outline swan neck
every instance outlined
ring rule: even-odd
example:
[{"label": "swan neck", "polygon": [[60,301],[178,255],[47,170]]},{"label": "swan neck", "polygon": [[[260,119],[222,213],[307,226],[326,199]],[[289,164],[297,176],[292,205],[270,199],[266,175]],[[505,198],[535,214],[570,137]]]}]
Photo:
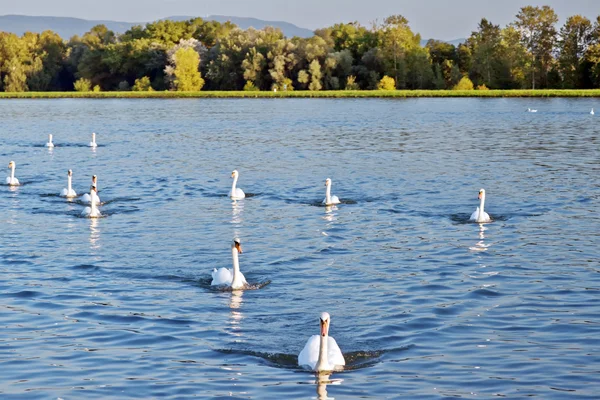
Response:
[{"label": "swan neck", "polygon": [[15,166],[14,164],[11,168],[11,180],[14,180],[15,176]]},{"label": "swan neck", "polygon": [[232,185],[231,194],[233,196],[237,195],[236,194],[236,187],[238,179],[238,175],[234,176]]},{"label": "swan neck", "polygon": [[239,265],[238,250],[234,247],[236,246],[232,246],[232,254],[233,268],[233,272],[232,287],[242,286],[241,285],[240,270]]},{"label": "swan neck", "polygon": [[93,190],[90,193],[91,215],[95,215],[97,209],[96,200],[95,194]]},{"label": "swan neck", "polygon": [[327,185],[326,188],[326,204],[332,203],[331,202],[331,185]]},{"label": "swan neck", "polygon": [[315,368],[316,371],[323,371],[329,369],[328,354],[328,345],[327,347],[328,339],[328,335],[320,335],[319,355],[317,364]]},{"label": "swan neck", "polygon": [[480,201],[480,203],[478,219],[482,218],[484,214],[484,213],[485,195],[482,195]]},{"label": "swan neck", "polygon": [[96,142],[96,137],[95,133],[92,133],[92,143],[95,144]]},{"label": "swan neck", "polygon": [[68,180],[67,187],[68,192],[71,192],[72,188],[72,178],[69,174],[68,176]]}]

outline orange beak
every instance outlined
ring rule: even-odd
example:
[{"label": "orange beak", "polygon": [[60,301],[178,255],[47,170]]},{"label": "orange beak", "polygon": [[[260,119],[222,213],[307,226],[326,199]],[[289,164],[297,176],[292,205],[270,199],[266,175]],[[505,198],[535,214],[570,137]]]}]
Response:
[{"label": "orange beak", "polygon": [[326,321],[321,320],[321,336],[325,337],[327,335],[328,327],[328,322]]},{"label": "orange beak", "polygon": [[236,243],[235,246],[239,253],[241,254],[243,253],[241,245],[242,244]]},{"label": "orange beak", "polygon": [[482,196],[482,195],[481,191],[478,196],[478,199],[481,200]]}]

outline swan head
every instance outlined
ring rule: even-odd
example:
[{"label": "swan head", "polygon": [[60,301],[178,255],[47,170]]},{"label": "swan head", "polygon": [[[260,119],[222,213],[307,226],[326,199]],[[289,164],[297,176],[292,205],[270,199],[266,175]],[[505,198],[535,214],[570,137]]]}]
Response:
[{"label": "swan head", "polygon": [[329,178],[327,178],[325,182],[325,186],[331,186],[331,179]]},{"label": "swan head", "polygon": [[10,168],[14,168],[16,164],[15,163],[14,161],[10,161],[8,165],[9,170]]},{"label": "swan head", "polygon": [[485,191],[484,189],[480,189],[478,197],[479,200],[480,198],[480,200],[485,197]]},{"label": "swan head", "polygon": [[322,336],[324,337],[328,335],[329,326],[330,322],[330,316],[327,312],[323,312],[320,317],[321,335]]},{"label": "swan head", "polygon": [[232,248],[234,248],[241,254],[243,253],[241,245],[241,242],[239,238],[235,238],[233,239]]},{"label": "swan head", "polygon": [[236,170],[234,170],[231,175],[232,178],[235,178],[239,176],[239,172]]},{"label": "swan head", "polygon": [[97,181],[97,177],[98,176],[94,175],[92,177],[92,182],[94,187],[96,187]]},{"label": "swan head", "polygon": [[70,168],[68,171],[68,176],[71,177],[72,175],[72,171]]}]

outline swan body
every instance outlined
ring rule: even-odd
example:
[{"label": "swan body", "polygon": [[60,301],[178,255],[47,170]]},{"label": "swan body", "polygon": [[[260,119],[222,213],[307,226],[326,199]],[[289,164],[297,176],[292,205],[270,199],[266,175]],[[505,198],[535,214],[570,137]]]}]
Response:
[{"label": "swan body", "polygon": [[528,108],[528,112],[533,113],[537,113],[538,110],[534,109]]},{"label": "swan body", "polygon": [[6,178],[6,184],[10,186],[19,186],[20,184],[19,180],[15,177],[15,171],[16,165],[14,161],[10,161],[7,168],[11,169],[11,174],[10,176]]},{"label": "swan body", "polygon": [[239,269],[239,263],[238,254],[242,253],[241,243],[239,239],[235,238],[231,248],[232,253],[233,269],[219,268],[221,269],[214,269],[212,273],[212,279],[211,286],[225,286],[234,289],[242,289],[248,285],[248,284],[244,276]]},{"label": "swan body", "polygon": [[326,196],[322,204],[327,205],[327,206],[339,204],[341,203],[338,197],[336,196],[332,196],[331,193],[331,186],[332,182],[330,178],[327,178],[325,183],[326,189]]},{"label": "swan body", "polygon": [[485,191],[486,190],[482,189],[479,191],[479,195],[480,205],[472,215],[471,214],[470,220],[476,222],[480,223],[484,223],[491,222],[491,219],[489,215],[484,211],[485,199]]},{"label": "swan body", "polygon": [[90,191],[90,196],[92,200],[91,202],[91,206],[90,207],[86,207],[81,214],[83,217],[90,218],[98,218],[103,217],[98,209],[95,199],[93,195],[96,190],[98,190],[92,184]]},{"label": "swan body", "polygon": [[62,197],[71,198],[77,197],[77,193],[72,189],[72,170],[68,170],[67,183],[67,188],[64,188],[61,192],[60,196]]},{"label": "swan body", "polygon": [[92,184],[96,189],[96,190],[90,192],[90,194],[87,193],[82,196],[81,200],[84,204],[85,203],[91,204],[91,197],[93,196],[95,199],[96,204],[101,204],[100,198],[99,197],[97,193],[97,177],[98,176],[94,175],[92,177]]},{"label": "swan body", "polygon": [[54,135],[50,134],[48,136],[48,143],[46,143],[46,147],[50,148],[54,148],[54,145],[52,141],[53,137],[53,136]]},{"label": "swan body", "polygon": [[98,146],[96,142],[96,133],[92,133],[92,141],[90,142],[88,146],[94,148],[98,147]]},{"label": "swan body", "polygon": [[595,112],[593,108],[592,108],[590,112],[591,115],[595,115]]},{"label": "swan body", "polygon": [[246,197],[244,191],[241,189],[236,187],[239,176],[239,172],[236,170],[234,170],[231,175],[233,179],[232,188],[230,192],[229,193],[229,197],[233,200],[238,200],[243,199]]},{"label": "swan body", "polygon": [[298,356],[298,364],[303,367],[307,367],[316,372],[326,372],[344,369],[345,360],[341,351],[334,338],[328,336],[330,317],[328,313],[322,313],[320,317],[321,335],[314,335],[309,338],[303,349]]}]

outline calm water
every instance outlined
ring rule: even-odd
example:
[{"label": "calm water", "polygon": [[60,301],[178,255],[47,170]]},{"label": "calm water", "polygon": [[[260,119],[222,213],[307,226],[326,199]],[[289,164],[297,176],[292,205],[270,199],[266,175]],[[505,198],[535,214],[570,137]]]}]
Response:
[{"label": "calm water", "polygon": [[[9,160],[15,160],[21,188],[0,187],[0,394],[2,398],[182,398],[186,397],[266,399],[301,398],[486,398],[597,399],[600,388],[600,163],[599,118],[588,114],[592,107],[600,108],[600,100],[438,99],[400,100],[299,100],[1,100],[0,150],[3,184]],[[317,382],[313,375],[296,367],[296,357],[310,335],[319,333],[318,315],[324,310],[332,314],[331,332],[346,355],[348,370]],[[250,283],[269,283],[258,291],[220,292],[210,288],[211,269],[231,266],[230,241],[236,235],[242,239],[241,269]],[[84,206],[55,196],[66,186],[66,170],[74,170],[74,188],[81,194],[89,188],[91,174],[97,174],[104,219],[90,221],[78,216]],[[466,222],[478,204],[477,193],[482,186],[487,192],[486,210],[496,221],[484,226]],[[234,167],[240,171],[239,187],[254,195],[234,204],[227,197]],[[333,178],[332,192],[345,202],[332,210],[320,206],[327,176]],[[52,153],[43,147],[50,132],[57,146]],[[100,147],[95,151],[86,147],[94,130]],[[537,115],[525,112],[528,107],[540,109]]]}]

